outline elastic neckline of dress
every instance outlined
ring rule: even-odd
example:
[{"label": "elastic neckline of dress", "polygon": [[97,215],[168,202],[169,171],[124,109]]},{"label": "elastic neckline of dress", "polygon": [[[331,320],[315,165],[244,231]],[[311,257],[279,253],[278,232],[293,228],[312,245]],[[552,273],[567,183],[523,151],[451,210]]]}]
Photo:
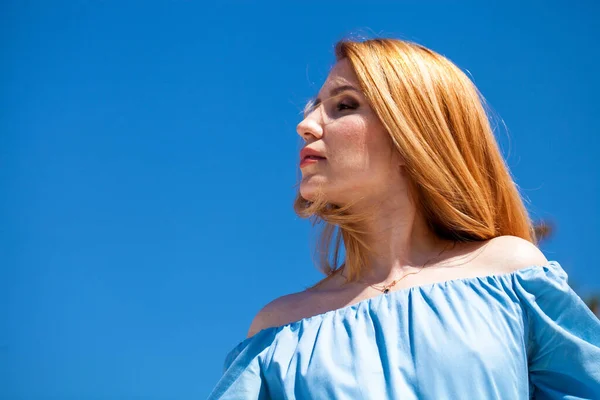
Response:
[{"label": "elastic neckline of dress", "polygon": [[447,286],[454,283],[466,283],[486,281],[492,279],[507,278],[533,270],[542,268],[546,268],[551,265],[562,268],[557,260],[549,260],[548,263],[540,265],[530,265],[510,272],[495,274],[491,274],[480,276],[458,278],[418,285],[392,290],[388,293],[382,293],[349,305],[335,309],[330,310],[281,325],[268,327],[257,332],[252,336],[246,338],[239,343],[237,347],[249,341],[265,331],[278,330],[288,327],[292,328],[299,324],[305,323],[318,318],[323,318],[329,315],[346,311],[352,309],[356,309],[366,304],[386,298],[391,299],[403,293],[409,293],[417,290],[422,291],[432,289],[439,286]]}]

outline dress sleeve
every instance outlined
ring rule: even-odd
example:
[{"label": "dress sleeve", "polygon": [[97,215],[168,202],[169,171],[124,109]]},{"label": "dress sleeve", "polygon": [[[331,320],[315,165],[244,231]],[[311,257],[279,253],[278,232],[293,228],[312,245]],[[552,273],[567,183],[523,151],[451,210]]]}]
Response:
[{"label": "dress sleeve", "polygon": [[524,309],[530,384],[532,399],[600,399],[600,321],[567,283],[568,276],[558,262],[551,261],[545,266],[526,269],[516,275],[515,290]]},{"label": "dress sleeve", "polygon": [[264,376],[263,365],[264,357],[273,341],[275,332],[272,328],[260,332],[250,338],[248,338],[241,342],[225,357],[223,374],[209,396],[208,400],[239,400],[244,399],[267,400],[271,399]]}]

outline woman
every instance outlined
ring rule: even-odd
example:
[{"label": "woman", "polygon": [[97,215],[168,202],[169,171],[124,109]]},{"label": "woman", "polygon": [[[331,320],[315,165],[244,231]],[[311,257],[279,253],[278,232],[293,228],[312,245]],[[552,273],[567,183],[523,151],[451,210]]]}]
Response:
[{"label": "woman", "polygon": [[[565,271],[557,261],[548,261],[538,247],[530,219],[498,149],[478,91],[464,73],[444,57],[420,45],[394,39],[378,39],[361,42],[343,41],[336,45],[336,64],[296,130],[305,142],[300,165],[302,179],[294,208],[299,215],[326,224],[319,250],[326,278],[304,291],[284,296],[266,305],[253,320],[247,338],[228,354],[223,375],[209,399],[483,399],[574,398],[600,399],[600,322],[568,285]],[[336,265],[342,240],[345,248],[345,262]],[[333,239],[333,255],[327,253]]]}]

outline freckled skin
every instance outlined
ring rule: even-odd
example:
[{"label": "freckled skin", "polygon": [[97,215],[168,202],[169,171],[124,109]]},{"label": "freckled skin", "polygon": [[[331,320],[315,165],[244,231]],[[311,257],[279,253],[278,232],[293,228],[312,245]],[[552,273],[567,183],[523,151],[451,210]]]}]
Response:
[{"label": "freckled skin", "polygon": [[[340,60],[332,69],[326,81],[319,91],[320,104],[306,115],[305,119],[298,124],[297,132],[306,142],[306,146],[315,149],[324,154],[327,160],[309,164],[301,168],[302,178],[299,191],[304,198],[310,199],[320,186],[331,203],[342,204],[364,195],[368,198],[382,198],[390,188],[390,182],[397,182],[394,191],[404,188],[404,179],[401,174],[399,156],[391,144],[389,136],[362,94],[352,90],[347,90],[334,97],[330,96],[331,90],[339,86],[350,85],[360,90],[357,79],[347,60]],[[344,107],[349,105],[353,108],[339,108],[341,103]]]}]

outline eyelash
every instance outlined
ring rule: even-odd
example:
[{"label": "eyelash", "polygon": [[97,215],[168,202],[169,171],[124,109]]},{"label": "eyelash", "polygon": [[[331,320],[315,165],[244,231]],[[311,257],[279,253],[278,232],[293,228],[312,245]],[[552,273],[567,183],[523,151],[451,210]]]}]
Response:
[{"label": "eyelash", "polygon": [[352,110],[358,108],[358,105],[354,103],[349,103],[345,102],[341,101],[343,102],[338,103],[336,107],[337,111]]}]

